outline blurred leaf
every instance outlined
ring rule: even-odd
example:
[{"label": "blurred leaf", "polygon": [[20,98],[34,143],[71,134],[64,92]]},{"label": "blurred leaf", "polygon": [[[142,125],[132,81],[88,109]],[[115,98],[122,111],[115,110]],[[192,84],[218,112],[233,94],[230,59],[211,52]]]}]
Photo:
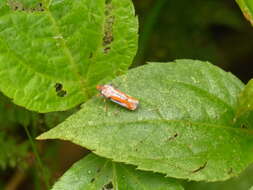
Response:
[{"label": "blurred leaf", "polygon": [[244,171],[240,176],[232,178],[232,179],[222,182],[204,183],[206,182],[189,182],[186,184],[184,186],[186,190],[246,190],[250,188],[253,184],[253,174],[252,176],[253,170],[253,165],[252,165]]},{"label": "blurred leaf", "polygon": [[[145,44],[140,44],[140,49],[136,60],[144,59],[145,60],[155,60],[162,61],[170,59],[185,58],[189,58],[209,60],[219,65],[224,67],[228,65],[233,61],[239,57],[249,55],[252,50],[251,44],[245,43],[252,39],[253,39],[253,35],[248,35],[247,33],[248,29],[240,15],[230,2],[217,0],[194,0],[190,1],[186,0],[179,0],[177,1],[167,1],[160,12],[156,12],[158,15],[156,21],[148,20],[154,18],[152,11],[156,6],[150,6],[152,10],[150,11],[146,9],[145,13],[150,13],[150,15],[144,17],[144,23],[141,22],[140,35],[141,42],[146,43],[144,39],[149,38],[150,43],[145,48]],[[154,23],[152,30],[152,36],[147,37],[145,33],[150,33],[150,23]],[[244,47],[237,48],[237,46],[231,45],[231,41],[239,43]],[[159,4],[164,0],[155,0],[153,4]],[[142,62],[138,62],[136,64],[138,65]],[[185,8],[187,7],[192,7],[189,9]],[[243,35],[239,35],[241,31]],[[143,53],[146,56],[143,58]]]},{"label": "blurred leaf", "polygon": [[246,19],[253,25],[253,1],[251,0],[236,0],[236,1],[239,5]]},{"label": "blurred leaf", "polygon": [[8,167],[14,167],[18,166],[21,167],[25,167],[26,163],[26,161],[25,159],[27,155],[29,146],[28,145],[27,143],[18,144],[14,138],[10,138],[5,135],[4,133],[0,132],[0,170],[3,170],[7,168]]},{"label": "blurred leaf", "polygon": [[73,1],[65,0],[50,1],[48,0],[43,3],[39,0],[22,0],[18,1],[12,0],[2,0],[0,6],[0,89],[9,97],[13,98],[14,103],[39,112],[45,112],[66,110],[79,104],[91,97],[94,92],[94,86],[102,80],[107,80],[122,73],[129,67],[136,52],[137,46],[137,35],[138,25],[131,0],[112,0],[108,1],[102,0],[77,0]]},{"label": "blurred leaf", "polygon": [[101,99],[95,98],[83,105],[82,109],[59,126],[41,135],[38,139],[50,139],[57,138],[71,141],[89,149],[101,156],[121,162],[137,165],[139,169],[164,173],[171,177],[195,180],[202,180],[211,181],[224,180],[237,175],[253,161],[253,136],[251,131],[238,128],[233,122],[235,115],[238,95],[244,86],[236,77],[208,63],[191,60],[179,60],[172,63],[154,63],[131,70],[127,75],[118,78],[112,82],[126,93],[132,95],[140,100],[140,108],[136,111],[129,111],[110,102],[107,110]]},{"label": "blurred leaf", "polygon": [[52,190],[102,190],[110,190],[114,189],[121,190],[183,190],[183,188],[174,180],[165,177],[159,174],[155,174],[151,172],[136,171],[134,167],[122,164],[115,163],[105,159],[96,156],[92,154],[90,154],[72,166],[60,179],[53,187]]},{"label": "blurred leaf", "polygon": [[48,128],[52,128],[64,121],[66,118],[78,111],[78,108],[73,108],[73,109],[65,111],[59,112],[53,112],[47,113],[44,115],[45,121],[45,123]]},{"label": "blurred leaf", "polygon": [[4,96],[0,93],[0,128],[11,126],[18,124],[20,124],[26,126],[30,124],[35,120],[37,119],[37,114],[33,112],[31,112],[21,107],[14,105],[8,98]]}]

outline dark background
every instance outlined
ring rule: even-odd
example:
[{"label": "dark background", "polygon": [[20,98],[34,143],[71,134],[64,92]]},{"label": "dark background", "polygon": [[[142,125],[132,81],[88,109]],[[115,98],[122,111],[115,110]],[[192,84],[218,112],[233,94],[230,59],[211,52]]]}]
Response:
[{"label": "dark background", "polygon": [[234,74],[246,83],[253,75],[253,28],[248,21],[244,18],[242,13],[238,6],[234,0],[156,0],[134,0],[136,11],[140,21],[140,41],[138,54],[136,58],[134,66],[143,64],[147,61],[152,61],[167,62],[176,59],[188,58],[193,59],[206,60],[211,62]]}]

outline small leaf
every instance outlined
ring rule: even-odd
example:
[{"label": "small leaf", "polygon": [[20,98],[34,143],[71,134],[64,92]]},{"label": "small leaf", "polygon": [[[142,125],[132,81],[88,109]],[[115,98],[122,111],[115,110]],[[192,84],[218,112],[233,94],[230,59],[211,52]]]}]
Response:
[{"label": "small leaf", "polygon": [[245,113],[253,111],[253,79],[249,81],[249,82],[244,89],[240,95],[239,100],[239,105],[237,113],[239,116],[245,114]]},{"label": "small leaf", "polygon": [[236,0],[236,1],[239,5],[246,19],[253,25],[253,1],[251,0]]},{"label": "small leaf", "polygon": [[252,129],[253,129],[253,79],[249,81],[249,82],[241,93],[239,97],[239,103],[235,120],[237,124],[244,128],[246,127]]},{"label": "small leaf", "polygon": [[43,112],[60,111],[68,109],[82,103],[94,94],[95,85],[101,81],[109,79],[124,72],[129,67],[136,52],[137,46],[137,19],[134,14],[134,10],[131,0],[113,0],[109,1],[103,0],[77,0],[73,1],[65,0],[43,1],[43,3],[39,0],[1,0],[0,9],[0,89],[4,94],[13,99],[14,103],[39,112]]},{"label": "small leaf", "polygon": [[217,67],[205,62],[190,60],[179,60],[172,63],[153,63],[132,70],[127,74],[116,79],[112,83],[124,92],[139,99],[141,104],[136,111],[129,111],[110,102],[103,104],[103,98],[96,97],[84,104],[82,109],[57,127],[41,135],[38,139],[50,139],[57,138],[71,141],[89,149],[101,156],[120,162],[136,165],[138,169],[149,170],[166,174],[171,177],[198,180],[214,181],[227,179],[238,174],[253,161],[253,131],[239,128],[234,122],[239,93],[243,88],[243,83],[231,74],[223,71]]},{"label": "small leaf", "polygon": [[122,164],[115,163],[97,156],[90,154],[83,159],[74,164],[60,179],[53,187],[52,190],[103,190],[110,190],[114,189],[121,190],[183,190],[182,186],[177,183],[176,181],[165,177],[159,174],[155,174],[150,172],[136,171],[134,167]]}]

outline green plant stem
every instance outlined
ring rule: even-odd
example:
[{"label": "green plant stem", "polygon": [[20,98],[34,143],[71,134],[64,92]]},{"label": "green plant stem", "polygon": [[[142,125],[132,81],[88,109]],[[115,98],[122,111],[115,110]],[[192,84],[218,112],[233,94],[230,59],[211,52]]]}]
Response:
[{"label": "green plant stem", "polygon": [[27,127],[28,126],[23,126],[27,135],[33,151],[35,155],[35,157],[37,161],[38,167],[40,168],[41,172],[43,178],[47,189],[49,189],[49,181],[48,176],[45,171],[41,160],[37,149],[30,133]]},{"label": "green plant stem", "polygon": [[141,33],[139,41],[139,48],[138,53],[135,59],[135,61],[133,65],[133,67],[140,65],[144,60],[144,58],[147,46],[148,43],[151,35],[152,35],[154,28],[154,26],[156,22],[160,12],[167,0],[158,0],[153,7],[147,17],[145,22],[144,23],[143,31]]}]

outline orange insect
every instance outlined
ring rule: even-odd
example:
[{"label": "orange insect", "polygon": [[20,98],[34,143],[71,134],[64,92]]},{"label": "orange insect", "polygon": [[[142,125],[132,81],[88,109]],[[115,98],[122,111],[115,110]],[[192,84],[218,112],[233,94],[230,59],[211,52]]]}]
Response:
[{"label": "orange insect", "polygon": [[138,100],[116,89],[111,85],[98,85],[96,88],[100,91],[101,95],[102,95],[107,98],[116,103],[130,110],[136,110],[138,106],[139,102]]}]

